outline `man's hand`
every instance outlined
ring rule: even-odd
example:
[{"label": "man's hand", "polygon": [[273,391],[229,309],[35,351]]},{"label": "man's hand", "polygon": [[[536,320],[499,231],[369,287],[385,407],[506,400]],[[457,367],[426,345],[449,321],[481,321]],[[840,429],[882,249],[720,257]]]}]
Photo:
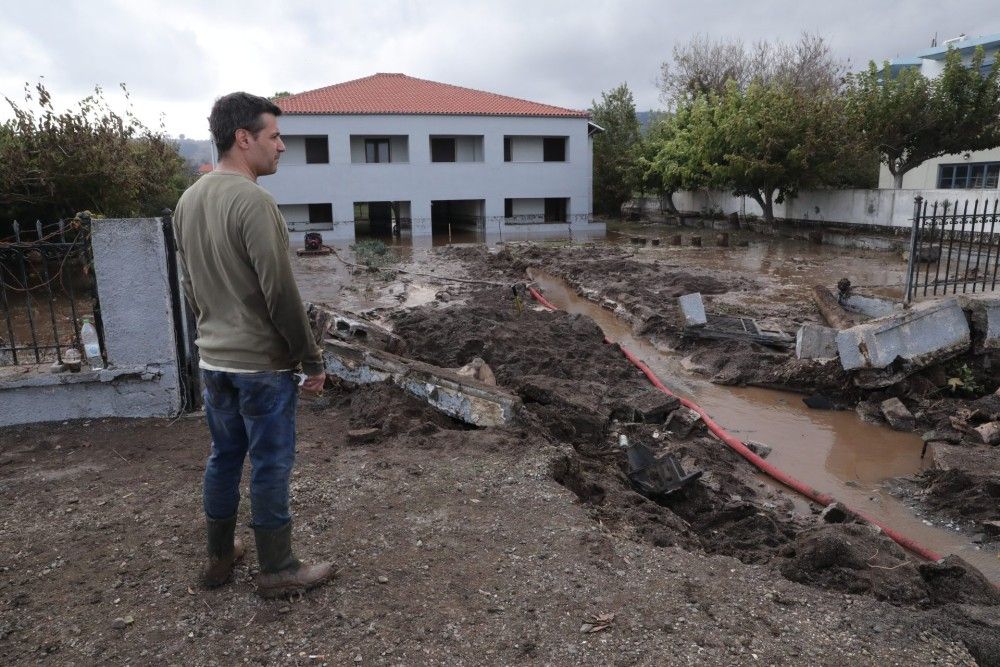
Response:
[{"label": "man's hand", "polygon": [[301,386],[302,390],[304,391],[318,394],[322,392],[325,384],[326,376],[325,372],[319,374],[307,376]]}]

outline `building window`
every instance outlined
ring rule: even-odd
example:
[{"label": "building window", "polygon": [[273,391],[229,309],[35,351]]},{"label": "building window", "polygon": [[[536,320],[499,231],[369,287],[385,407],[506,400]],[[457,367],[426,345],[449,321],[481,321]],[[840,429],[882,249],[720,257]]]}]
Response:
[{"label": "building window", "polygon": [[544,203],[544,218],[545,222],[563,222],[567,221],[568,198],[545,198]]},{"label": "building window", "polygon": [[456,162],[456,142],[455,138],[435,137],[430,138],[431,156],[431,162]]},{"label": "building window", "polygon": [[504,218],[513,218],[513,199],[509,198],[505,198],[504,202],[505,208]]},{"label": "building window", "polygon": [[305,144],[306,164],[329,164],[329,159],[328,138],[324,136],[322,137],[305,137]]},{"label": "building window", "polygon": [[562,162],[566,161],[566,137],[547,137],[543,139],[543,160],[546,162]]},{"label": "building window", "polygon": [[1000,162],[985,163],[950,164],[939,166],[937,188],[942,189],[993,189],[998,187],[998,180],[1000,180]]},{"label": "building window", "polygon": [[365,139],[365,154],[367,163],[386,163],[390,162],[390,140],[387,136],[383,138],[371,138]]},{"label": "building window", "polygon": [[505,136],[503,144],[504,156],[504,162],[512,162],[512,138],[509,136]]},{"label": "building window", "polygon": [[309,223],[333,223],[332,204],[328,203],[322,203],[320,204],[309,204],[308,209]]}]

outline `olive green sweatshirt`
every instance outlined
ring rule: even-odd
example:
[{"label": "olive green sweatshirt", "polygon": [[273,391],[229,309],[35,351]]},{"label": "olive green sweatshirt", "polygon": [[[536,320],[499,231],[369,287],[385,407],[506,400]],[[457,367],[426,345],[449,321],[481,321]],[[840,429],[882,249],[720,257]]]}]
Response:
[{"label": "olive green sweatshirt", "polygon": [[202,360],[214,366],[252,371],[281,370],[301,366],[305,374],[314,375],[323,371],[321,352],[313,337],[289,262],[287,226],[272,196],[244,175],[216,171],[204,175],[180,197],[173,219],[183,287],[197,319],[197,344]]}]

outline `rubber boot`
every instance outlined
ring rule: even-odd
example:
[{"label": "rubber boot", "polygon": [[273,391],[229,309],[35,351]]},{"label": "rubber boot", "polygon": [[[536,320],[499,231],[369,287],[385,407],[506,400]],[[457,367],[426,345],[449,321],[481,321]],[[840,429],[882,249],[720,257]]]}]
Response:
[{"label": "rubber boot", "polygon": [[328,562],[311,565],[302,564],[293,554],[291,544],[292,522],[276,529],[254,528],[260,573],[256,578],[257,592],[262,598],[279,598],[302,592],[322,584],[333,577],[333,565]]},{"label": "rubber boot", "polygon": [[236,515],[226,520],[216,520],[206,517],[207,530],[208,564],[203,573],[202,584],[210,589],[224,584],[230,579],[235,563],[241,559],[245,551],[244,545],[240,539],[234,537],[237,520]]}]

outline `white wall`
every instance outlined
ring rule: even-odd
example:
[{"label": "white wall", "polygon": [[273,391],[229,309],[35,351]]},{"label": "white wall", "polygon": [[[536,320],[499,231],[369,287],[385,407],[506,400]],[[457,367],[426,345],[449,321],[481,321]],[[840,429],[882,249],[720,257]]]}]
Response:
[{"label": "white wall", "polygon": [[[505,198],[569,197],[569,216],[583,216],[591,214],[591,146],[585,118],[372,115],[368,116],[332,116],[284,114],[278,120],[283,135],[329,135],[330,164],[282,164],[275,175],[260,178],[260,183],[283,205],[331,202],[335,221],[346,223],[333,227],[353,235],[353,201],[411,201],[414,234],[429,233],[430,200],[485,199],[485,216],[503,218]],[[352,136],[409,136],[408,164],[352,164]],[[483,162],[430,163],[430,135],[483,135]],[[538,162],[503,162],[503,138],[508,135],[536,138]],[[541,162],[541,136],[568,136],[567,162]],[[427,218],[426,227],[416,222]]]},{"label": "white wall", "polygon": [[[1000,147],[990,150],[969,152],[969,159],[965,158],[966,153],[946,155],[926,161],[917,167],[905,173],[903,179],[903,189],[934,189],[937,185],[938,167],[942,164],[957,164],[983,162],[1000,162]],[[891,189],[895,186],[893,178],[886,165],[881,165],[879,175],[878,188],[883,189]],[[988,196],[995,196],[1000,195],[1000,190],[994,188],[980,192]]]},{"label": "white wall", "polygon": [[[976,196],[975,191],[965,190],[910,189],[898,190],[853,190],[807,190],[781,204],[774,204],[774,214],[776,218],[807,221],[814,221],[818,223],[861,224],[893,228],[907,228],[911,226],[914,212],[914,198],[919,195],[930,204],[947,201],[953,206],[957,200],[962,207],[967,200],[971,212]],[[735,212],[762,216],[762,210],[753,199],[736,197],[721,191],[677,192],[672,199],[678,210],[687,213],[699,213],[709,209],[719,210],[726,215]],[[998,195],[996,190],[985,191],[992,202]]]}]

